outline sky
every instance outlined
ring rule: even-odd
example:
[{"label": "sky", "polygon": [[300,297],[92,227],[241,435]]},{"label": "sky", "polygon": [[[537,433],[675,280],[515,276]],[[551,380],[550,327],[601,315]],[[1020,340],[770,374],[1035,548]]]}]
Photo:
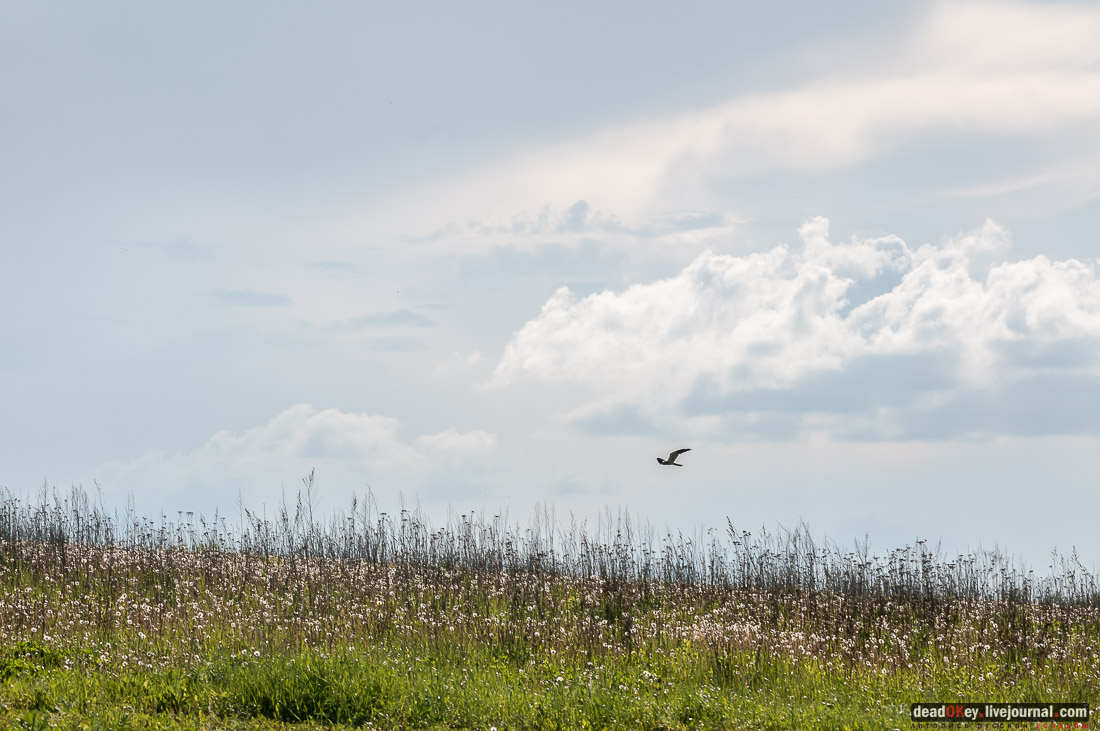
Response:
[{"label": "sky", "polygon": [[[1043,570],[1053,549],[1100,564],[1100,235],[1100,7],[1091,2],[795,2],[575,3],[150,3],[106,1],[88,5],[0,2],[0,486],[19,496],[76,485],[149,515],[273,510],[313,471],[324,511],[370,492],[383,510],[416,504],[437,523],[470,510],[524,524],[541,503],[564,522],[624,511],[664,532],[806,526],[841,546],[866,538],[880,554],[923,538],[950,555],[995,547]],[[684,446],[683,468],[659,466],[654,458]]]}]

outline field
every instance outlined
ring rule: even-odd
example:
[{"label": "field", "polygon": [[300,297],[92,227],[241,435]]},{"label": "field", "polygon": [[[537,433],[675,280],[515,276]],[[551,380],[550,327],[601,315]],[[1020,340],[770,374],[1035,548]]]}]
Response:
[{"label": "field", "polygon": [[665,729],[910,728],[909,703],[924,701],[1100,702],[1100,584],[1075,556],[1057,557],[1040,577],[995,552],[948,557],[922,542],[877,556],[865,546],[815,545],[805,527],[775,532],[727,529],[692,536],[659,534],[610,513],[594,526],[563,521],[543,509],[524,528],[497,517],[462,515],[435,529],[415,510],[387,516],[370,499],[322,520],[313,516],[310,480],[302,498],[269,517],[244,511],[235,522],[184,515],[156,520],[106,512],[80,490],[22,500],[4,493],[0,514],[0,720],[3,727],[96,729],[289,728]]}]

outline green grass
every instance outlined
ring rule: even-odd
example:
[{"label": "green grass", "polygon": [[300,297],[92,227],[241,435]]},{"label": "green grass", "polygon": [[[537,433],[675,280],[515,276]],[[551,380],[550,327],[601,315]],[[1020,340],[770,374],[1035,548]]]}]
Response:
[{"label": "green grass", "polygon": [[[87,661],[88,652],[60,653],[29,646],[9,652],[23,663],[3,683],[1,718],[7,726],[75,728],[271,728],[281,724],[391,728],[595,729],[786,728],[882,729],[908,726],[908,704],[920,700],[1034,701],[1041,698],[1095,702],[1096,690],[1073,680],[1042,675],[1032,682],[1007,687],[1003,682],[1007,668],[988,666],[992,678],[942,670],[844,673],[827,672],[812,662],[793,664],[747,652],[717,658],[688,644],[663,653],[638,652],[582,667],[548,658],[518,662],[489,646],[456,653],[443,646],[376,644],[251,658],[209,657],[194,667],[106,671]],[[68,670],[61,656],[78,659]]]},{"label": "green grass", "polygon": [[[90,666],[58,671],[58,664],[43,656],[37,673],[32,662],[8,678],[2,695],[8,725],[36,717],[63,727],[79,728],[82,722],[105,727],[202,727],[202,723],[306,723],[394,728],[537,728],[560,729],[607,728],[765,728],[887,728],[901,724],[910,701],[938,693],[914,676],[833,676],[809,665],[792,666],[749,655],[726,657],[720,666],[689,647],[656,657],[641,653],[607,664],[583,668],[549,661],[518,665],[488,648],[460,656],[430,647],[344,647],[333,653],[308,652],[249,660],[214,658],[194,668],[101,672]],[[953,683],[946,682],[939,697],[959,697]],[[999,700],[1028,698],[1025,690],[1012,694],[996,693]]]},{"label": "green grass", "polygon": [[182,539],[179,526],[154,528],[145,520],[121,530],[94,510],[63,512],[7,503],[0,511],[0,726],[7,728],[140,729],[269,728],[684,729],[909,729],[908,706],[918,701],[1089,702],[1100,701],[1100,594],[1078,563],[1043,584],[1010,573],[987,555],[937,565],[934,555],[894,553],[887,559],[831,552],[803,543],[749,543],[749,534],[730,531],[728,546],[670,539],[650,553],[618,535],[607,543],[561,533],[549,547],[544,525],[523,535],[468,521],[434,533],[405,513],[399,520],[365,521],[353,531],[300,524],[286,516],[274,526],[257,522],[232,542],[223,532]]}]

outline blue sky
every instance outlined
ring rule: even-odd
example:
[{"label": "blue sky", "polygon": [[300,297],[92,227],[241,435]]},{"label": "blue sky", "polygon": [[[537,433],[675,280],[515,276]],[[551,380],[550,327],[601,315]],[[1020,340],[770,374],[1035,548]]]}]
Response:
[{"label": "blue sky", "polygon": [[[1100,10],[1093,3],[964,2],[633,5],[629,14],[613,4],[195,3],[174,7],[111,1],[81,8],[7,3],[0,36],[0,312],[0,484],[18,494],[78,484],[151,513],[274,505],[313,469],[327,508],[371,489],[384,507],[417,500],[432,516],[482,509],[524,521],[540,501],[581,519],[623,507],[661,528],[792,526],[799,521],[843,544],[866,535],[883,551],[924,537],[952,552],[996,545],[1041,567],[1053,546],[1100,562],[1096,479],[1100,466],[1100,239]],[[690,445],[684,469],[659,468],[653,457]]]}]

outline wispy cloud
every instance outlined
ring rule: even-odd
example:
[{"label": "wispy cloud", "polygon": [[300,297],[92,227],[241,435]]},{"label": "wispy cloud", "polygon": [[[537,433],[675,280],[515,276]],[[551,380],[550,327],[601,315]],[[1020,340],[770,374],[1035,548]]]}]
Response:
[{"label": "wispy cloud", "polygon": [[433,327],[436,323],[432,320],[406,308],[391,311],[374,313],[349,320],[348,326],[352,328],[375,327],[389,328],[406,326],[419,327]]},{"label": "wispy cloud", "polygon": [[311,268],[323,271],[344,272],[352,271],[355,268],[353,262],[342,260],[320,260],[308,262],[307,266]]},{"label": "wispy cloud", "polygon": [[270,307],[287,306],[291,304],[291,298],[285,294],[259,292],[248,290],[215,290],[210,292],[210,296],[220,305],[229,306],[258,307]]},{"label": "wispy cloud", "polygon": [[154,250],[178,261],[192,261],[210,256],[208,249],[204,247],[183,239],[174,239],[169,241],[157,242],[140,242],[136,245],[149,250]]},{"label": "wispy cloud", "polygon": [[409,337],[391,336],[380,336],[378,337],[367,338],[364,342],[365,347],[369,350],[379,352],[410,352],[422,350],[426,348],[426,344],[423,340]]},{"label": "wispy cloud", "polygon": [[733,214],[704,210],[674,210],[643,217],[633,223],[627,223],[614,215],[594,209],[586,200],[578,200],[558,210],[546,205],[536,213],[522,212],[505,219],[475,219],[460,223],[449,223],[425,235],[403,237],[410,243],[444,243],[464,249],[482,249],[504,245],[523,248],[532,248],[550,243],[573,245],[598,237],[605,243],[635,244],[639,240],[653,240],[665,244],[685,243],[694,244],[729,236],[739,221]]},{"label": "wispy cloud", "polygon": [[[1058,133],[1066,144],[1052,153],[1051,170],[1060,170],[1058,163],[1085,160],[1100,163],[1100,145],[1094,132],[1100,113],[1100,61],[1094,40],[1100,36],[1100,8],[1090,4],[1060,5],[965,1],[940,3],[907,37],[886,39],[865,49],[867,57],[882,57],[882,63],[864,63],[859,70],[824,69],[820,77],[786,89],[744,93],[708,107],[622,124],[543,148],[530,149],[505,163],[439,188],[440,209],[453,209],[452,221],[476,211],[500,213],[548,203],[556,211],[579,199],[636,224],[656,210],[672,210],[712,200],[706,190],[716,181],[780,173],[824,173],[861,164],[930,135],[988,135],[1007,140],[1040,140]],[[464,224],[453,224],[433,236],[458,237],[467,230]],[[1079,175],[1065,181],[1066,185],[1080,185]]]}]

